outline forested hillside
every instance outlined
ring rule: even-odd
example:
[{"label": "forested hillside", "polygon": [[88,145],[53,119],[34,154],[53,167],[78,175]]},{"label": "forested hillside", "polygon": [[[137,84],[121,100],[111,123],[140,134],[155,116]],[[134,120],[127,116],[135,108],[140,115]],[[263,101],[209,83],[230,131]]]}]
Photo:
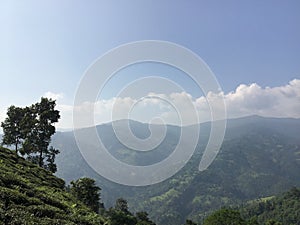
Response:
[{"label": "forested hillside", "polygon": [[214,212],[205,219],[203,225],[221,225],[225,224],[246,225],[300,225],[300,189],[294,187],[289,191],[279,195],[265,198],[257,199],[244,204],[238,207],[230,208],[223,208]]},{"label": "forested hillside", "polygon": [[[128,187],[119,185],[102,178],[89,167],[83,159],[78,149],[72,132],[58,133],[53,140],[53,144],[63,152],[57,158],[58,170],[57,175],[69,181],[82,176],[93,177],[102,186],[103,200],[107,206],[112,206],[116,198],[123,197],[127,199],[133,211],[147,211],[152,219],[159,224],[169,225],[182,224],[187,218],[200,222],[214,210],[224,206],[233,206],[252,199],[278,194],[300,184],[300,148],[298,135],[300,131],[300,120],[294,119],[273,119],[254,116],[240,119],[229,120],[225,138],[221,150],[213,164],[206,171],[198,172],[198,165],[207,142],[210,128],[210,124],[201,124],[200,139],[194,155],[187,165],[173,177],[159,184],[146,187]],[[110,123],[96,127],[112,155],[131,164],[150,164],[157,161],[159,156],[166,157],[176,145],[178,138],[178,127],[169,126],[166,138],[162,144],[153,152],[149,152],[147,156],[135,152],[123,146],[115,137]],[[146,137],[149,132],[147,124],[132,122],[132,129],[142,137]],[[92,140],[87,140],[86,148],[97,148]]]},{"label": "forested hillside", "polygon": [[279,195],[266,198],[259,199],[249,202],[243,206],[239,207],[239,212],[240,210],[242,216],[250,220],[257,220],[258,224],[263,224],[267,223],[271,224],[272,223],[278,225],[282,224],[283,225],[287,224],[292,225],[300,225],[300,188],[294,187],[289,191]]}]

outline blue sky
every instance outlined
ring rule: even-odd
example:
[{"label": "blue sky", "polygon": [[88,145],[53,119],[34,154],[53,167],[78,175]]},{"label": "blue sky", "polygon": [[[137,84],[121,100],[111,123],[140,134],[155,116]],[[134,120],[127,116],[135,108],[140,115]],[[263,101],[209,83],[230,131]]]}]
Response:
[{"label": "blue sky", "polygon": [[46,1],[31,0],[25,1],[3,0],[0,3],[0,58],[1,94],[0,110],[1,114],[10,104],[25,105],[35,102],[46,92],[63,94],[59,104],[71,105],[80,80],[88,66],[96,59],[111,49],[128,42],[153,39],[174,42],[190,49],[200,56],[212,69],[225,93],[233,91],[241,84],[250,85],[255,82],[261,87],[280,87],[286,85],[292,80],[300,78],[300,12],[300,1],[295,0],[281,1],[220,1],[138,1],[60,1],[56,0]]}]

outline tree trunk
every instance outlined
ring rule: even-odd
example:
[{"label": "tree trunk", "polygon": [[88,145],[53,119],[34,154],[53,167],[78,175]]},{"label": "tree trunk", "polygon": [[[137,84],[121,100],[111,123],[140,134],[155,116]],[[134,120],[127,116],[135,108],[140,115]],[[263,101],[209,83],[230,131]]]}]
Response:
[{"label": "tree trunk", "polygon": [[42,167],[43,165],[43,160],[42,153],[43,155],[43,150],[40,150],[39,161],[39,166]]},{"label": "tree trunk", "polygon": [[15,147],[16,160],[18,163],[18,144],[19,142],[18,137],[16,140]]},{"label": "tree trunk", "polygon": [[16,142],[15,147],[15,153],[17,157],[18,155],[18,144]]}]

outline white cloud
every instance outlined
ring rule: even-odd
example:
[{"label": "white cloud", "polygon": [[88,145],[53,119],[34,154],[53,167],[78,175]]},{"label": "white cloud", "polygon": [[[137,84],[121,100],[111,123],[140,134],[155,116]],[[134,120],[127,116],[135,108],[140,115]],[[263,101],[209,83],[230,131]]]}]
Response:
[{"label": "white cloud", "polygon": [[[95,103],[84,103],[74,109],[81,113],[84,119],[84,113],[95,108],[94,114],[95,116],[95,124],[109,122],[113,119],[123,119],[128,118],[128,113],[130,110],[129,118],[145,122],[149,122],[154,117],[161,117],[165,123],[174,124],[180,124],[179,120],[178,113],[173,106],[175,105],[180,112],[182,118],[184,118],[184,124],[191,124],[197,122],[194,116],[195,111],[191,110],[190,103],[193,104],[198,114],[198,121],[202,122],[211,120],[211,114],[208,103],[212,104],[217,111],[219,106],[221,106],[220,101],[224,98],[226,106],[228,118],[240,117],[254,114],[268,117],[287,117],[300,118],[300,80],[295,79],[284,86],[271,88],[267,87],[264,88],[255,83],[248,85],[242,84],[237,87],[235,91],[226,94],[222,93],[209,93],[208,96],[195,99],[189,94],[185,92],[177,93],[173,93],[169,95],[161,94],[149,93],[148,97],[141,100],[129,98],[115,98],[108,100],[102,100]],[[73,111],[71,106],[61,108],[62,114],[65,111]],[[94,124],[89,124],[83,119],[82,126],[90,126]],[[218,118],[218,111],[213,114]],[[114,112],[112,117],[113,108]]]},{"label": "white cloud", "polygon": [[[300,80],[296,79],[289,82],[287,85],[278,87],[262,87],[255,83],[247,85],[243,84],[239,85],[235,90],[226,94],[222,93],[210,93],[205,97],[193,98],[189,93],[183,92],[179,93],[163,94],[149,93],[144,99],[134,99],[129,97],[123,98],[114,98],[107,100],[100,100],[95,103],[87,102],[75,107],[74,110],[79,113],[80,123],[82,127],[90,126],[97,124],[109,122],[112,120],[129,118],[145,122],[147,122],[156,117],[160,117],[165,123],[172,124],[180,124],[178,113],[174,108],[174,104],[180,112],[182,118],[184,118],[184,124],[191,124],[196,122],[195,113],[191,108],[191,102],[194,107],[198,115],[198,121],[202,122],[211,120],[211,113],[209,108],[208,101],[212,104],[216,110],[214,116],[218,119],[218,112],[222,98],[225,100],[228,118],[235,118],[254,114],[269,117],[283,117],[300,118]],[[62,104],[58,100],[57,109],[61,112],[61,117],[60,121],[57,125],[58,128],[73,128],[73,106]],[[62,99],[63,95],[48,92],[43,95],[56,100]],[[86,113],[92,111],[94,116],[91,120],[85,117]],[[2,122],[4,118],[1,112],[0,118]],[[114,113],[112,117],[112,110]]]},{"label": "white cloud", "polygon": [[63,94],[61,93],[54,93],[49,91],[47,92],[43,95],[43,97],[50,98],[54,100],[58,100],[63,98]]},{"label": "white cloud", "polygon": [[[0,109],[0,125],[1,123],[2,122],[5,120],[6,116],[6,110],[2,109],[1,111]],[[0,126],[0,134],[4,133],[3,132],[2,128]]]},{"label": "white cloud", "polygon": [[242,116],[255,114],[263,116],[276,117],[287,117],[300,118],[300,80],[295,79],[291,81],[287,85],[279,87],[270,88],[270,87],[263,88],[256,84],[246,85],[240,85],[235,91],[230,93],[225,96],[226,105],[227,107],[229,117],[238,117]]}]

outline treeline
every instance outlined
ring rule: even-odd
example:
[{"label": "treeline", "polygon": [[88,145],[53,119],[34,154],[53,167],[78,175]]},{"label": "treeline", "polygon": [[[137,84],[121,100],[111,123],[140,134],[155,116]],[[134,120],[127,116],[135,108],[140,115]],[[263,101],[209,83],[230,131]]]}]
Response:
[{"label": "treeline", "polygon": [[55,109],[56,104],[55,100],[45,98],[41,98],[40,102],[21,108],[23,107],[9,106],[7,113],[7,118],[1,124],[4,133],[2,141],[2,145],[14,146],[15,154],[19,157],[19,153],[28,160],[54,173],[57,169],[55,162],[55,157],[60,151],[51,146],[49,147],[51,141],[51,137],[55,132],[55,128],[54,124],[60,119],[59,111]]}]

